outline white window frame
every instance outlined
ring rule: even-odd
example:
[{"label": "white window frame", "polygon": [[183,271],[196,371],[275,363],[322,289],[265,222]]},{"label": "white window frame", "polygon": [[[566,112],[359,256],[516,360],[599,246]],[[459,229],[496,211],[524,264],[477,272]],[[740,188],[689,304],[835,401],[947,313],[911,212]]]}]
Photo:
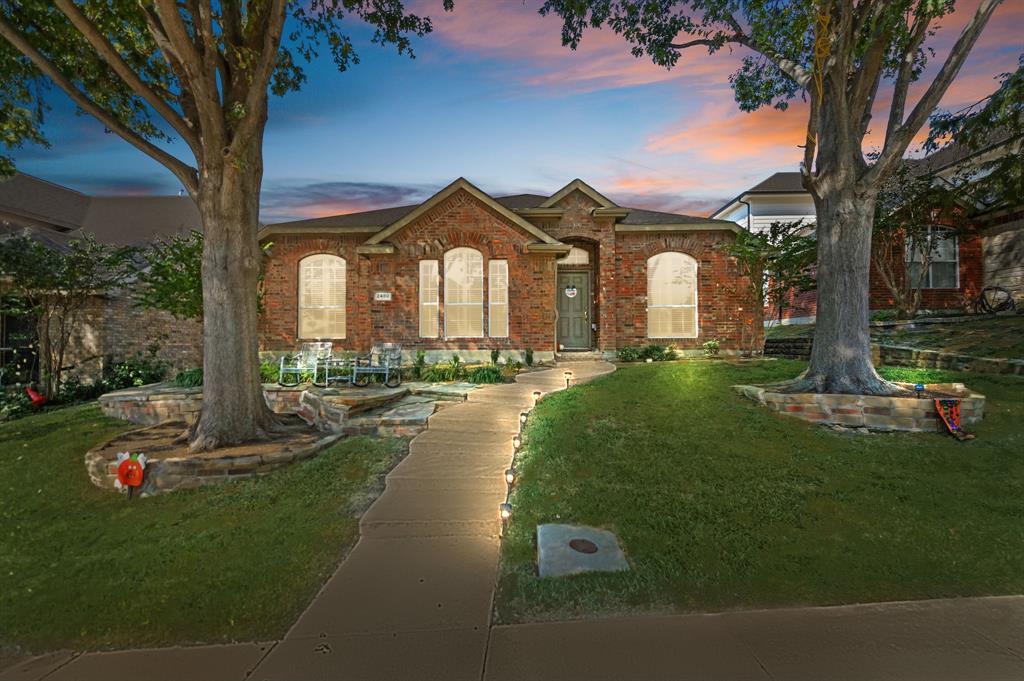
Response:
[{"label": "white window frame", "polygon": [[[690,339],[699,338],[699,262],[688,254],[678,251],[665,251],[651,256],[647,259],[646,264],[647,269],[645,273],[647,280],[646,292],[647,296],[647,320],[646,337],[650,339]],[[652,305],[650,301],[651,292],[650,279],[651,263],[656,258],[671,255],[678,255],[693,263],[694,282],[693,289],[693,304],[666,304]],[[694,308],[694,335],[680,335],[654,336],[650,335],[650,312],[652,308]]]},{"label": "white window frame", "polygon": [[[347,335],[347,262],[344,258],[330,253],[314,253],[303,257],[298,263],[297,292],[297,305],[296,334],[298,339],[309,340],[318,340],[322,338],[345,339]],[[340,305],[303,305],[303,291],[306,279],[305,267],[315,259],[323,259],[325,258],[340,263],[343,273],[343,286],[342,301]],[[317,309],[340,310],[342,331],[341,335],[323,336],[309,336],[303,335],[303,310]]]},{"label": "white window frame", "polygon": [[[488,263],[488,336],[492,338],[508,338],[509,334],[509,274],[508,261],[491,259]],[[495,334],[494,327],[495,316],[494,309],[495,304],[504,306],[504,322],[505,334]],[[500,278],[504,280],[504,288],[496,290],[495,283]],[[496,300],[500,295],[504,300]]]},{"label": "white window frame", "polygon": [[[959,239],[955,234],[944,239],[953,241],[953,260],[936,260],[934,254],[929,259],[927,274],[921,285],[921,289],[940,290],[960,290],[960,272]],[[933,274],[932,265],[939,263],[951,263],[955,263],[955,286],[951,287],[941,286],[932,286]],[[914,258],[920,258],[920,254],[915,248],[912,252],[909,238],[905,244],[905,257],[904,261],[907,277],[911,276],[911,264],[921,262]],[[932,226],[928,228],[927,237],[929,245],[933,246],[935,242],[933,233],[944,231],[942,226]]]},{"label": "white window frame", "polygon": [[[440,334],[441,329],[440,320],[440,306],[439,302],[440,286],[439,278],[440,265],[438,260],[420,260],[419,265],[419,275],[418,286],[419,290],[418,323],[419,338],[437,338]],[[432,275],[434,280],[433,295],[432,301],[425,298],[424,280]],[[431,308],[434,324],[434,334],[425,334],[423,325],[426,315],[430,314]]]},{"label": "white window frame", "polygon": [[[483,277],[483,254],[476,249],[465,247],[458,247],[444,253],[444,271],[442,275],[444,279],[444,305],[445,309],[444,320],[444,329],[445,339],[466,338],[486,338],[483,315],[486,304]],[[450,303],[448,268],[451,255],[460,251],[468,251],[473,253],[480,259],[479,288],[481,298],[479,302],[455,303]],[[459,336],[451,335],[448,330],[449,313],[449,307],[471,307],[479,306],[480,314],[480,328],[481,332],[479,336]]]}]

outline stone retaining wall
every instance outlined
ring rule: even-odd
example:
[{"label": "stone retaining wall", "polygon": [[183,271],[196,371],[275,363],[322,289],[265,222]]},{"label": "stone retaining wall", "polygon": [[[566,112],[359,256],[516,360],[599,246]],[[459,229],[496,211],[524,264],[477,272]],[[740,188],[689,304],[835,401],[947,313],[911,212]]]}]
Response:
[{"label": "stone retaining wall", "polygon": [[[732,387],[739,393],[781,414],[814,423],[859,427],[882,431],[939,432],[945,431],[945,426],[937,415],[933,399],[912,397],[883,397],[879,396],[773,392],[770,387],[739,385]],[[963,426],[976,423],[983,419],[985,396],[967,390],[962,383],[947,384],[927,384],[926,390],[957,395],[961,402],[961,417]]]},{"label": "stone retaining wall", "polygon": [[978,357],[967,355],[920,349],[902,346],[880,345],[879,350],[882,363],[886,365],[920,368],[932,368],[957,371],[970,371],[980,373],[1013,374],[1024,375],[1024,360],[1016,359],[1002,359]]},{"label": "stone retaining wall", "polygon": [[[189,457],[161,459],[146,464],[144,485],[137,491],[147,496],[248,478],[264,474],[293,463],[311,458],[341,438],[341,434],[330,434],[310,444],[290,447],[270,454],[228,457]],[[86,453],[85,463],[91,482],[102,489],[115,490],[117,462],[110,460],[99,452],[109,444],[105,442]],[[126,433],[118,437],[123,438],[132,434]]]},{"label": "stone retaining wall", "polygon": [[[97,399],[104,415],[141,425],[154,425],[171,421],[184,421],[189,424],[194,421],[201,408],[202,400],[202,387],[182,388],[169,383],[160,383],[125,389],[105,394]],[[292,414],[298,412],[301,395],[309,386],[280,386],[276,384],[264,384],[263,389],[266,402],[275,413]]]}]

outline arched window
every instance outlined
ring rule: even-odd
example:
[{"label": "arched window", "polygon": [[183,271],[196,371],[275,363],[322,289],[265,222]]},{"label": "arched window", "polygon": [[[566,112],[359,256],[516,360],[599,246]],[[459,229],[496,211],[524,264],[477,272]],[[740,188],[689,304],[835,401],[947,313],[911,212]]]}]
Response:
[{"label": "arched window", "polygon": [[697,263],[691,256],[676,252],[667,252],[650,257],[647,262],[647,290],[648,338],[694,338],[698,336],[697,321]]},{"label": "arched window", "polygon": [[305,339],[343,339],[346,335],[346,262],[342,257],[326,254],[315,254],[302,259],[299,264],[298,336]]},{"label": "arched window", "polygon": [[444,302],[445,336],[449,338],[474,338],[483,337],[483,258],[480,252],[470,248],[456,248],[444,253]]}]

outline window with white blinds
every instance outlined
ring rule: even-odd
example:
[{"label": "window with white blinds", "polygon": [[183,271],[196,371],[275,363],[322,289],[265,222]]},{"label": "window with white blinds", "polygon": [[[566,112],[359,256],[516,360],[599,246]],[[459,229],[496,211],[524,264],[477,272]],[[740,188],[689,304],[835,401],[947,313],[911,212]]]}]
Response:
[{"label": "window with white blinds", "polygon": [[444,290],[445,336],[449,338],[474,338],[483,337],[483,258],[480,252],[470,248],[456,248],[444,253]]},{"label": "window with white blinds", "polygon": [[422,260],[419,264],[419,337],[436,338],[439,332],[439,273],[437,260]]},{"label": "window with white blinds", "polygon": [[342,257],[326,254],[315,254],[302,259],[299,264],[298,337],[305,339],[341,339],[346,337],[346,262]]},{"label": "window with white blinds", "polygon": [[697,311],[697,263],[690,255],[674,252],[666,252],[654,256],[647,260],[648,326],[648,338],[694,338],[698,336]]},{"label": "window with white blinds", "polygon": [[[906,239],[906,264],[910,281],[915,284],[919,281],[922,288],[959,288],[959,258],[957,237],[940,228],[929,227],[925,234],[915,239]],[[922,273],[921,268],[927,259],[927,271]]]},{"label": "window with white blinds", "polygon": [[488,280],[489,284],[488,298],[489,306],[488,311],[489,327],[488,336],[495,338],[504,338],[508,336],[508,264],[506,260],[489,260]]}]

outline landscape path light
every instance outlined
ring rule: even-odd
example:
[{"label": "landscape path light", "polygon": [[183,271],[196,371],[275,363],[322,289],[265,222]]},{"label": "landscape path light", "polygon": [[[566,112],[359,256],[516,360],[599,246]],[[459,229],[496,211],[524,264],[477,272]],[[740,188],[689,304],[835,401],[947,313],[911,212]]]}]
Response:
[{"label": "landscape path light", "polygon": [[566,388],[568,389],[571,381],[573,377],[573,373],[570,369],[563,372],[563,377],[566,383]]},{"label": "landscape path light", "polygon": [[512,507],[510,503],[504,502],[499,505],[499,512],[500,516],[503,521],[509,519],[512,513]]},{"label": "landscape path light", "polygon": [[525,411],[520,413],[520,423],[524,425],[527,421],[528,417],[528,412]]},{"label": "landscape path light", "polygon": [[541,398],[542,394],[543,393],[539,390],[535,390],[532,394],[534,402],[534,405],[538,404]]},{"label": "landscape path light", "polygon": [[521,436],[517,435],[513,437],[513,445],[515,450],[519,450],[522,444]]},{"label": "landscape path light", "polygon": [[508,485],[512,485],[515,481],[515,474],[513,468],[509,468],[504,472],[505,480],[508,484]]}]

